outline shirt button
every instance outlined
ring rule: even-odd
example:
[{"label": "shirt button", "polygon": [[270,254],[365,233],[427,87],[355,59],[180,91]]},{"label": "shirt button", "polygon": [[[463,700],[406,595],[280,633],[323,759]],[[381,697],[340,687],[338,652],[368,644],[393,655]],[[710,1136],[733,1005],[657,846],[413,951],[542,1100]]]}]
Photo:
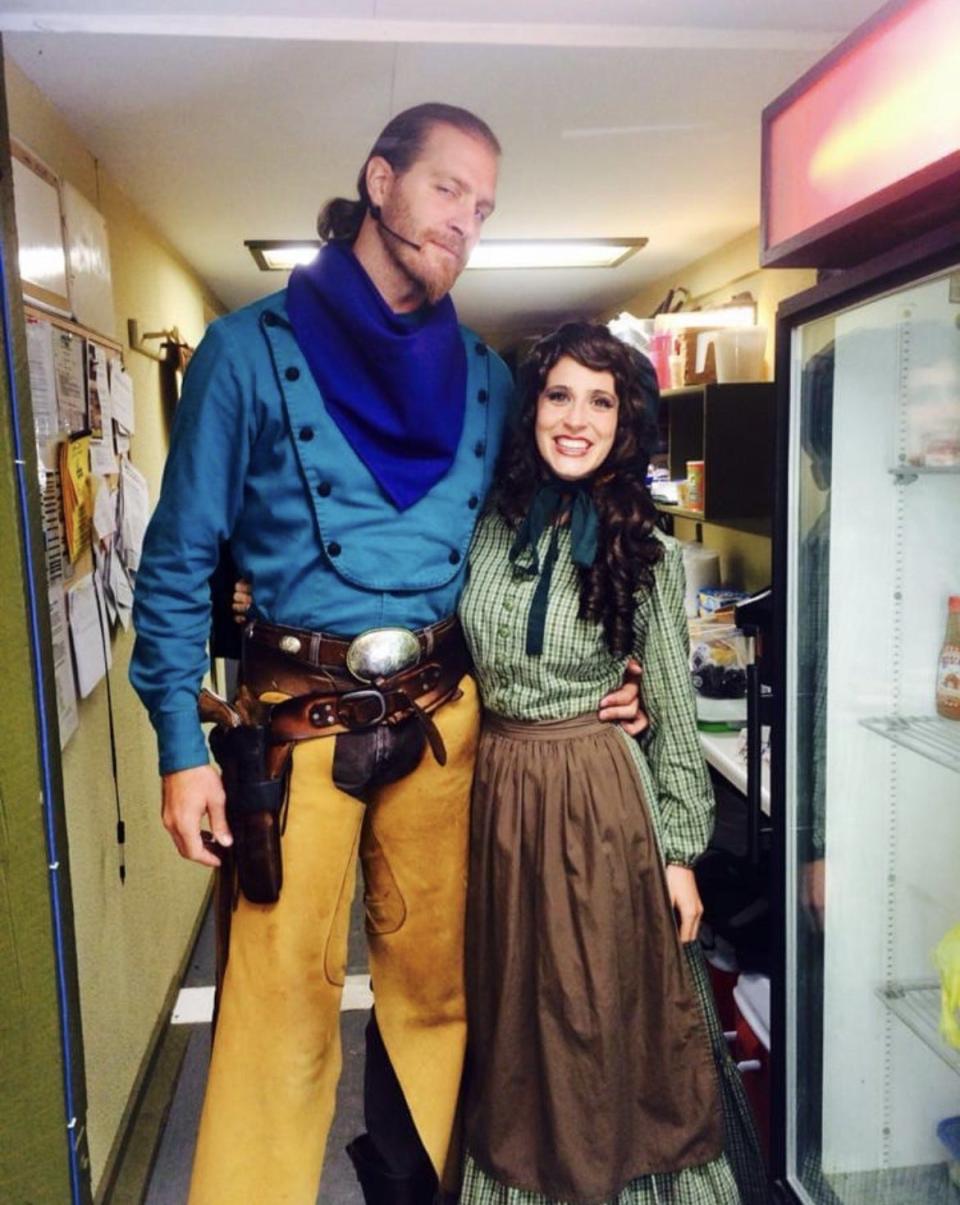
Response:
[{"label": "shirt button", "polygon": [[485,389],[480,389],[477,395],[478,402],[482,404],[487,402],[488,398],[488,391]]},{"label": "shirt button", "polygon": [[295,381],[299,379],[300,375],[300,369],[292,365],[285,370],[285,376],[288,381]]},{"label": "shirt button", "polygon": [[322,481],[317,487],[317,492],[319,496],[326,497],[330,495],[331,491],[331,483],[328,481]]},{"label": "shirt button", "polygon": [[453,550],[449,555],[449,561],[453,566],[459,563],[461,559],[461,553],[457,550]]},{"label": "shirt button", "polygon": [[313,428],[308,426],[300,429],[299,434],[300,441],[307,442],[312,440],[314,436]]},{"label": "shirt button", "polygon": [[513,608],[513,602],[510,598],[504,599],[503,606],[504,610],[510,612]]},{"label": "shirt button", "polygon": [[480,356],[486,356],[488,351],[486,343],[478,342],[475,346],[475,352]]},{"label": "shirt button", "polygon": [[498,635],[502,638],[506,638],[509,634],[510,630],[509,626],[505,625],[501,625],[498,629]]},{"label": "shirt button", "polygon": [[473,494],[475,495],[471,495],[468,501],[468,507],[473,510],[477,508],[479,503],[479,499],[477,495]]},{"label": "shirt button", "polygon": [[334,541],[328,544],[326,550],[329,556],[333,558],[338,557],[342,550],[340,544]]},{"label": "shirt button", "polygon": [[477,458],[482,458],[485,452],[485,443],[482,441],[478,441],[474,447],[474,453]]}]

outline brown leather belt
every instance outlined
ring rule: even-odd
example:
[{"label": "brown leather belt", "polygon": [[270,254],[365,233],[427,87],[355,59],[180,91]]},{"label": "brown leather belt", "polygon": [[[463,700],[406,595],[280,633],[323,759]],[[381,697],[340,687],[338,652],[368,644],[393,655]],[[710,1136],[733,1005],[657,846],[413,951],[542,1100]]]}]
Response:
[{"label": "brown leather belt", "polygon": [[470,667],[469,657],[458,619],[454,616],[413,633],[420,647],[419,660],[396,673],[370,682],[355,678],[346,667],[351,640],[310,631],[252,620],[243,633],[242,683],[257,697],[274,692],[290,697],[271,706],[271,741],[282,743],[358,731],[380,724],[395,724],[417,716],[441,765],[446,761],[441,738],[428,714],[459,695],[458,684]]},{"label": "brown leather belt", "polygon": [[[276,650],[284,659],[277,663],[282,673],[285,665],[324,671],[326,675],[346,670],[347,653],[354,640],[312,631],[255,620],[248,624],[244,634],[245,640],[253,641],[259,648]],[[412,632],[420,646],[420,658],[446,657],[458,640],[462,643],[462,634],[458,620],[455,614],[435,624]]]}]

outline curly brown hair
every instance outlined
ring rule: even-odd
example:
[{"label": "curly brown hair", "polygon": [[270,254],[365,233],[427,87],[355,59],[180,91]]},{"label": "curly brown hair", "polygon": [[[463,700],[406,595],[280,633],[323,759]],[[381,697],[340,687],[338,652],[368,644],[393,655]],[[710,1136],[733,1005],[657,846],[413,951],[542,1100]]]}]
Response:
[{"label": "curly brown hair", "polygon": [[538,402],[551,369],[566,356],[589,369],[613,374],[619,406],[616,435],[610,452],[588,484],[599,522],[597,557],[590,568],[580,568],[580,618],[602,624],[606,642],[614,656],[626,656],[632,647],[637,592],[652,587],[654,566],[663,557],[663,545],[653,534],[658,514],[644,480],[650,452],[656,439],[656,412],[660,397],[655,372],[646,357],[611,334],[604,325],[570,321],[535,343],[519,373],[520,410],[500,458],[490,503],[515,531],[519,527],[539,486],[552,475],[537,451],[534,431]]}]

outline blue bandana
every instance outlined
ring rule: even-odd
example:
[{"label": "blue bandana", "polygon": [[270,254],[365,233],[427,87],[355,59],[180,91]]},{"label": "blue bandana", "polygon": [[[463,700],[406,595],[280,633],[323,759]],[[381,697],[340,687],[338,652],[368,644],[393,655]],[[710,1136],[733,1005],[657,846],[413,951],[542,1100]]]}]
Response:
[{"label": "blue bandana", "polygon": [[293,330],[332,419],[392,502],[403,511],[420,499],[451,469],[463,430],[467,373],[466,355],[452,300],[448,296],[419,312],[416,319],[393,313],[348,246],[335,242],[325,245],[310,265],[294,269],[287,288],[287,309]]}]

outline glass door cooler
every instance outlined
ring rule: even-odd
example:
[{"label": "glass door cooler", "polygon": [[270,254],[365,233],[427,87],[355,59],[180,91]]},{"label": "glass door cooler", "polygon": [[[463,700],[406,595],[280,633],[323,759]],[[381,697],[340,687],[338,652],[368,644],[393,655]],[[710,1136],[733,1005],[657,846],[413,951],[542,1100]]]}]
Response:
[{"label": "glass door cooler", "polygon": [[776,1176],[783,1199],[836,1205],[960,1205],[960,655],[945,645],[951,597],[960,596],[960,245],[943,238],[887,260],[877,275],[861,272],[844,288],[835,278],[782,307],[778,337],[781,429],[776,580],[785,686],[773,754],[779,876],[784,886],[783,947],[774,986],[777,1118]]},{"label": "glass door cooler", "polygon": [[772,803],[780,949],[773,979],[773,1179],[781,1199],[821,1205],[960,1205],[960,717],[960,651],[951,643],[960,621],[949,600],[960,595],[960,86],[960,4],[955,0],[890,0],[763,111],[761,259],[764,266],[817,268],[819,284],[780,306],[777,329],[778,452],[774,561],[777,655],[782,672],[772,744]]}]

